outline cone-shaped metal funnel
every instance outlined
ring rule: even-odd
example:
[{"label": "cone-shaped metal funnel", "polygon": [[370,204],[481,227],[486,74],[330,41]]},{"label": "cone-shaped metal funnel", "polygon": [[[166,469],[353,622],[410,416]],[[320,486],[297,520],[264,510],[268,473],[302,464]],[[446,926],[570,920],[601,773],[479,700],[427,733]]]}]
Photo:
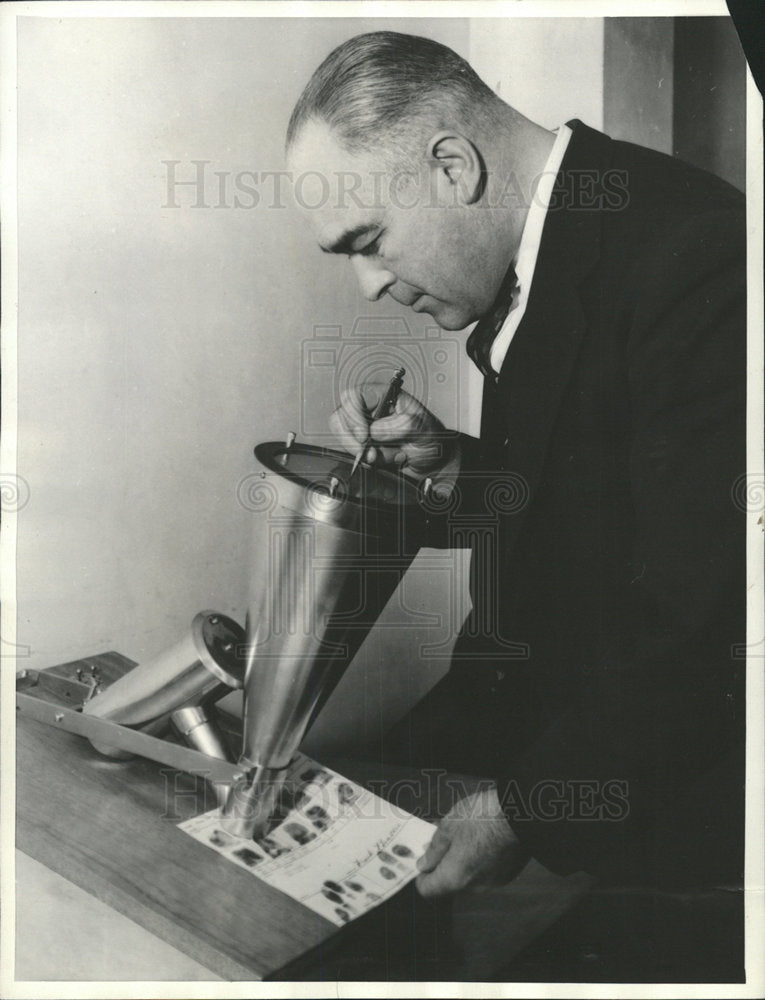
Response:
[{"label": "cone-shaped metal funnel", "polygon": [[243,748],[240,763],[245,773],[233,787],[223,814],[229,829],[246,837],[263,831],[281,771],[287,767],[313,716],[342,675],[390,597],[419,547],[423,520],[416,484],[403,476],[361,465],[351,477],[352,457],[324,448],[266,443],[254,451],[264,471],[250,494],[252,508],[258,510],[247,638]]}]

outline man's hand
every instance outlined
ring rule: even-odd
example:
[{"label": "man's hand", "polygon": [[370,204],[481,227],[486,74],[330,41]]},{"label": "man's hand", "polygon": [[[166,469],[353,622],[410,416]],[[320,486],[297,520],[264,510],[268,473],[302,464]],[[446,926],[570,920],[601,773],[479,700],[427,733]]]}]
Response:
[{"label": "man's hand", "polygon": [[440,471],[453,458],[456,435],[448,433],[439,420],[421,403],[405,391],[399,393],[394,414],[371,422],[371,416],[380,397],[386,390],[385,386],[371,385],[359,390],[344,390],[341,394],[341,406],[329,417],[330,428],[341,446],[354,455],[370,436],[373,443],[362,458],[370,464],[380,459],[383,464],[391,464],[408,469],[417,475],[424,476]]},{"label": "man's hand", "polygon": [[416,864],[421,873],[415,882],[420,894],[427,898],[448,894],[470,886],[488,886],[505,884],[514,877],[529,859],[503,814],[495,789],[470,794],[459,801],[442,820],[425,854]]}]

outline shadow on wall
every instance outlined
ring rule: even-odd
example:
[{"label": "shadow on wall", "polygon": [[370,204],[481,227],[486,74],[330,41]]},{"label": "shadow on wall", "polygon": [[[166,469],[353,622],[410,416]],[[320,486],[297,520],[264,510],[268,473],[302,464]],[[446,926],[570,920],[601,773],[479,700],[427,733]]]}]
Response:
[{"label": "shadow on wall", "polygon": [[689,17],[675,19],[674,65],[675,69],[673,153],[679,157],[714,173],[744,191],[746,180],[746,60],[732,20],[726,17],[714,18]]}]

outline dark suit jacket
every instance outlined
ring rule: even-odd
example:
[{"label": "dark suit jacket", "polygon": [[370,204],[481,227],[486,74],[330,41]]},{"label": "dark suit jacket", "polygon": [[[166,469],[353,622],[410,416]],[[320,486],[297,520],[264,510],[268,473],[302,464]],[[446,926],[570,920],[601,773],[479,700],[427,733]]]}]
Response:
[{"label": "dark suit jacket", "polygon": [[486,384],[480,441],[468,447],[442,544],[473,545],[472,594],[474,609],[458,641],[448,685],[463,692],[460,709],[502,791],[509,821],[534,856],[560,874],[582,869],[611,877],[655,881],[684,873],[713,880],[735,878],[741,867],[744,703],[745,581],[745,515],[736,503],[736,482],[745,472],[745,226],[743,196],[724,181],[665,156],[605,136],[576,122],[548,212],[528,306],[495,386]]}]

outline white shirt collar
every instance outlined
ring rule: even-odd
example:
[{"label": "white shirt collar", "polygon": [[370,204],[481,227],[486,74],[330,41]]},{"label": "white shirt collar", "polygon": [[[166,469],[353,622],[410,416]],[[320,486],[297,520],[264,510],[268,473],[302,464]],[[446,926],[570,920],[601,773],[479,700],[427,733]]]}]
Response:
[{"label": "white shirt collar", "polygon": [[513,262],[518,280],[518,294],[504,323],[491,348],[490,361],[495,372],[499,372],[512,339],[525,312],[541,242],[544,225],[554,185],[573,132],[566,124],[557,129],[557,135],[531,201],[517,254]]}]

